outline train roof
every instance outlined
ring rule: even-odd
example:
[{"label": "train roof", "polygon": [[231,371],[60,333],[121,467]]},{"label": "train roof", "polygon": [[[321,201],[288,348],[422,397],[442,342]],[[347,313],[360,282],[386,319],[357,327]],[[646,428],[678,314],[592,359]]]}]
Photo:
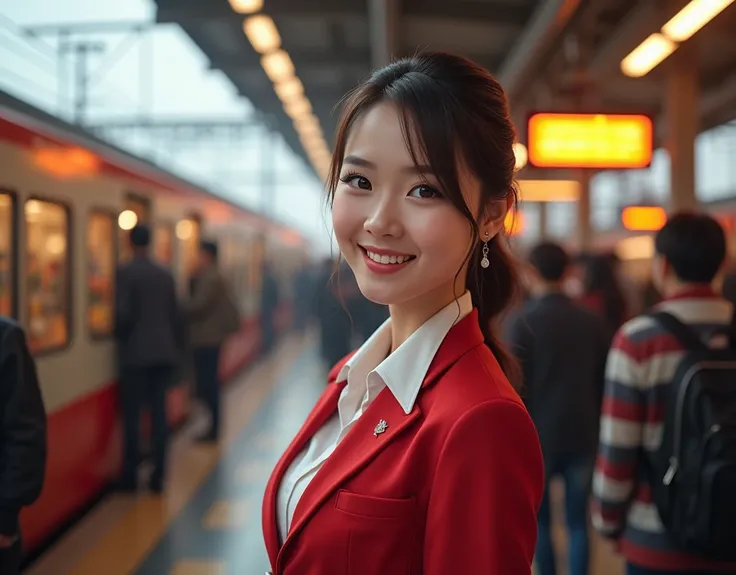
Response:
[{"label": "train roof", "polygon": [[40,137],[62,144],[75,146],[83,148],[99,157],[109,170],[123,176],[147,184],[173,191],[185,192],[214,199],[225,204],[243,214],[275,227],[282,231],[287,231],[304,239],[303,235],[290,226],[271,217],[265,217],[196,183],[175,174],[152,162],[140,157],[96,136],[80,126],[72,124],[32,105],[0,89],[0,137],[8,135],[15,140],[33,146],[36,139]]}]

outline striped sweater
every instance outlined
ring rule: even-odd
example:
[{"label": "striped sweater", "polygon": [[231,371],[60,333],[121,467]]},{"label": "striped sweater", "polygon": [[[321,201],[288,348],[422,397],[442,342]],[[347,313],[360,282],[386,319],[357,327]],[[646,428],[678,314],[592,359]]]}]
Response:
[{"label": "striped sweater", "polygon": [[[666,535],[651,495],[650,485],[646,477],[644,461],[661,446],[667,389],[684,354],[684,350],[677,340],[647,316],[639,316],[624,324],[614,338],[606,366],[606,381],[600,429],[600,443],[593,484],[592,518],[595,529],[602,535],[619,540],[619,549],[629,563],[651,569],[700,572],[710,570],[736,572],[736,565],[715,564],[700,557],[679,551]],[[719,297],[707,286],[684,292],[657,305],[655,309],[669,312],[695,330],[705,341],[712,330],[731,321],[732,304]]]}]

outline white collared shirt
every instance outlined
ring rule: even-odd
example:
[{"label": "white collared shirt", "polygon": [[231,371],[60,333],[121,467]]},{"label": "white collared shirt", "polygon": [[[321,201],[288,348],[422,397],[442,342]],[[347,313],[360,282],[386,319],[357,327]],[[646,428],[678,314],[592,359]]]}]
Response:
[{"label": "white collared shirt", "polygon": [[340,442],[381,391],[387,386],[406,414],[411,412],[429,367],[444,338],[453,326],[472,311],[471,293],[467,292],[429,319],[391,354],[391,327],[389,319],[368,339],[343,367],[337,378],[338,382],[347,380],[347,384],[339,396],[337,413],[313,436],[308,445],[295,459],[285,473],[277,493],[277,520],[281,541],[285,541],[299,500],[315,475]]}]

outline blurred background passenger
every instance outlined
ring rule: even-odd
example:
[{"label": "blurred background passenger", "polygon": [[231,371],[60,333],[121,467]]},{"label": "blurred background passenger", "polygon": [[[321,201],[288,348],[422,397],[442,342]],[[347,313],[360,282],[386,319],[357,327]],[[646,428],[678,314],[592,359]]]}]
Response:
[{"label": "blurred background passenger", "polygon": [[588,574],[589,552],[587,508],[597,443],[605,364],[609,343],[608,331],[602,318],[577,303],[565,293],[563,288],[570,265],[569,256],[560,245],[546,241],[530,251],[527,281],[531,296],[508,322],[506,340],[522,366],[523,380],[522,397],[538,431],[545,463],[546,475],[545,493],[538,515],[538,538],[535,559],[540,575],[555,575],[556,560],[552,539],[552,522],[549,489],[551,480],[560,477],[565,485],[565,517],[568,531],[570,575],[584,575]]},{"label": "blurred background passenger", "polygon": [[604,320],[611,335],[627,320],[627,306],[623,291],[614,269],[614,261],[609,255],[597,254],[590,254],[583,260],[582,293],[579,300],[584,306],[600,315]]}]

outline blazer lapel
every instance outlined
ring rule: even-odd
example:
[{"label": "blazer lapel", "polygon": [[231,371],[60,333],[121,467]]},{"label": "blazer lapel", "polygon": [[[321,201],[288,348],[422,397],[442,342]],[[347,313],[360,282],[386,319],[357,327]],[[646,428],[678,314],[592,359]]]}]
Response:
[{"label": "blazer lapel", "polygon": [[326,461],[307,487],[296,508],[291,529],[279,555],[281,557],[283,552],[304,525],[318,509],[341,485],[358,472],[372,460],[409,426],[419,418],[421,412],[416,404],[410,415],[405,413],[388,388],[384,388],[362,416],[356,421],[330,457]]},{"label": "blazer lapel", "polygon": [[474,308],[471,312],[454,326],[448,333],[436,354],[429,367],[421,388],[425,388],[436,381],[455,363],[467,352],[484,343],[484,337],[478,322],[478,311]]},{"label": "blazer lapel", "polygon": [[315,434],[337,410],[337,403],[344,384],[331,383],[325,390],[298,433],[281,457],[275,467],[267,484],[264,496],[262,521],[266,546],[271,565],[275,567],[278,554],[281,546],[277,522],[277,496],[279,487],[284,476],[290,465]]},{"label": "blazer lapel", "polygon": [[[288,466],[311,438],[335,411],[340,392],[344,386],[344,382],[329,393],[325,393],[302,430],[277,465],[267,488],[264,509],[264,528],[269,556],[277,574],[280,569],[284,551],[317,510],[339,487],[356,474],[420,417],[421,413],[417,402],[408,416],[387,387],[383,389],[338,445],[334,452],[325,462],[309,484],[297,505],[289,534],[280,549],[276,519],[276,491]],[[435,382],[463,355],[485,341],[478,323],[478,313],[475,309],[449,331],[433,360],[422,384],[423,389]],[[382,420],[386,425],[379,425]]]}]

